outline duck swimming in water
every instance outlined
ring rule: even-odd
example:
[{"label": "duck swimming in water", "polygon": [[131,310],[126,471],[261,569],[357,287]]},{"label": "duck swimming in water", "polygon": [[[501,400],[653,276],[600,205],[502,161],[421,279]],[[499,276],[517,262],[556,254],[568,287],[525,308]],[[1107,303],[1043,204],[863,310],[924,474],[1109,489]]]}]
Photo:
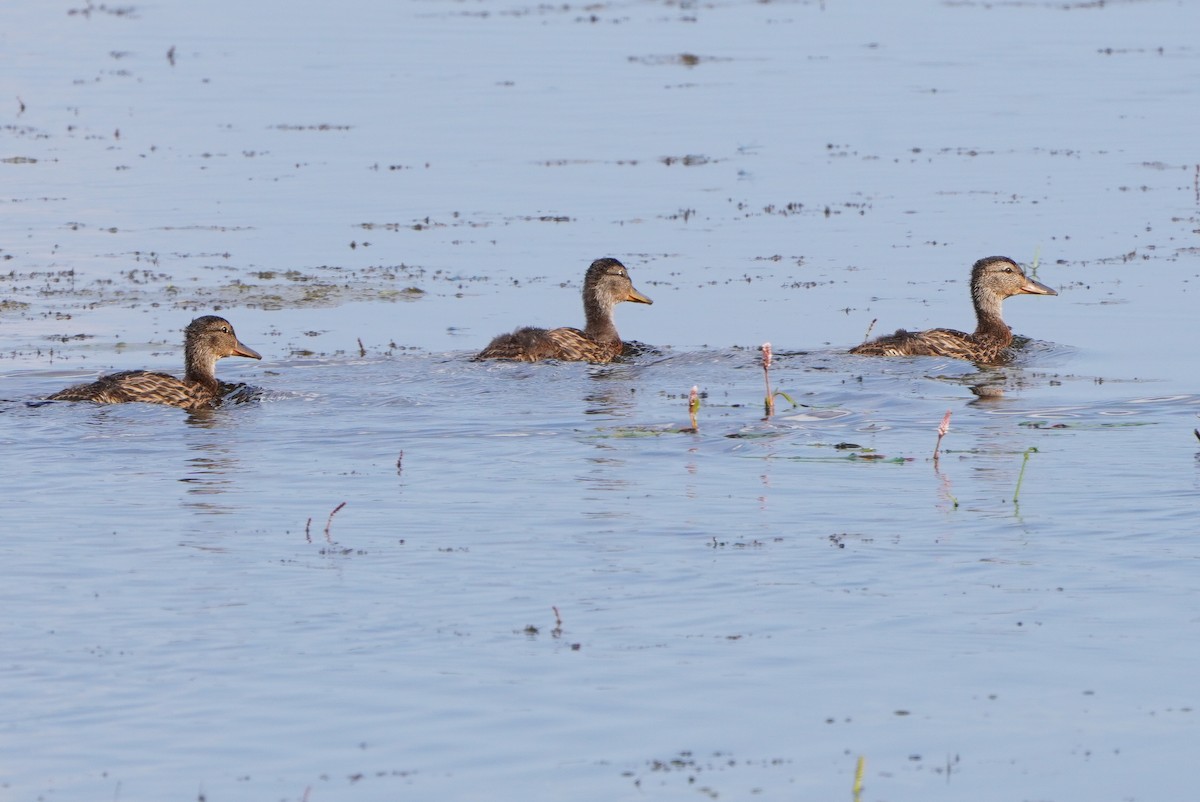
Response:
[{"label": "duck swimming in water", "polygon": [[635,290],[624,265],[615,258],[603,258],[593,261],[586,274],[582,292],[586,322],[584,330],[566,327],[551,329],[524,327],[510,333],[497,336],[475,359],[505,359],[528,362],[550,359],[607,363],[620,356],[625,348],[613,321],[613,311],[616,304],[625,301],[652,304],[651,299]]},{"label": "duck swimming in water", "polygon": [[852,354],[883,356],[926,355],[951,357],[986,364],[1002,363],[1009,357],[1013,335],[1011,329],[1002,319],[1001,308],[1004,299],[1017,294],[1058,295],[1055,290],[1027,276],[1019,265],[1007,257],[994,256],[978,260],[973,267],[970,285],[977,321],[976,331],[970,334],[950,329],[934,329],[917,332],[901,330],[849,349]]},{"label": "duck swimming in water", "polygon": [[232,355],[261,360],[261,355],[239,341],[231,324],[219,316],[207,315],[194,319],[185,330],[185,375],[183,379],[164,373],[139,370],[121,372],[104,376],[94,382],[67,388],[48,397],[49,400],[88,401],[107,404],[131,402],[159,403],[194,410],[218,406],[223,396],[241,386],[218,382],[215,373],[216,361]]}]

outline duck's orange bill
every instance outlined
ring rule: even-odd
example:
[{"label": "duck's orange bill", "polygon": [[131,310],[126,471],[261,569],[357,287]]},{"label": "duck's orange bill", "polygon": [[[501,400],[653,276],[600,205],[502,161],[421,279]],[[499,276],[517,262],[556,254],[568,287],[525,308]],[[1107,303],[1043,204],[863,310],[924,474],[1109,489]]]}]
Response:
[{"label": "duck's orange bill", "polygon": [[652,300],[635,289],[631,288],[625,300],[628,301],[649,304],[653,304]]}]

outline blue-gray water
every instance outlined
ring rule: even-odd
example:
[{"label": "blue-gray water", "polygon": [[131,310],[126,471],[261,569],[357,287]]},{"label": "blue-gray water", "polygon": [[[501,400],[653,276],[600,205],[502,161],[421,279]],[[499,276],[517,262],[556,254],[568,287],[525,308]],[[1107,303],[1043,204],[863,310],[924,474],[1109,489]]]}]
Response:
[{"label": "blue-gray water", "polygon": [[[548,4],[428,1],[255,8],[236,2],[118,6],[27,4],[0,9],[0,423],[0,606],[0,799],[848,799],[864,757],[863,800],[1147,800],[1188,798],[1198,733],[1196,500],[1200,481],[1193,288],[1200,272],[1198,8],[1184,2]],[[114,368],[180,369],[181,327],[212,310],[227,316],[264,361],[223,360],[218,374],[265,388],[262,400],[196,416],[163,407],[23,403]],[[998,252],[1032,264],[1060,296],[1010,299],[1005,318],[1033,341],[1014,365],[988,371],[945,359],[865,359],[844,354],[870,327],[972,326],[965,281],[972,261]],[[516,324],[579,325],[581,273],[602,255],[618,256],[655,305],[618,308],[621,333],[660,349],[615,366],[474,364],[469,354]],[[790,396],[764,421],[759,344],[775,348],[772,385]],[[685,432],[691,386],[703,392],[698,433]],[[937,426],[949,409],[952,423],[934,463]]]}]

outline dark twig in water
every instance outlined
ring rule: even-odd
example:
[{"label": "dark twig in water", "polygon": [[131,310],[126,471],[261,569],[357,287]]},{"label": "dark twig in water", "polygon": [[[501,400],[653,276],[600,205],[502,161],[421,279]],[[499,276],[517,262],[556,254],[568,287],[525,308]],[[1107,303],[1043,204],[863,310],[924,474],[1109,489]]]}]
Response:
[{"label": "dark twig in water", "polygon": [[949,430],[952,411],[947,410],[938,428],[938,435],[933,454],[933,459],[936,467],[939,457],[940,445],[943,438]]},{"label": "dark twig in water", "polygon": [[306,541],[311,543],[310,529],[312,520],[309,516],[306,523],[305,533]]},{"label": "dark twig in water", "polygon": [[869,339],[872,331],[877,322],[877,317],[871,321],[865,334],[863,340],[865,343]]},{"label": "dark twig in water", "polygon": [[403,450],[400,450],[398,457],[396,461],[396,469],[398,474],[401,474],[403,469],[402,464],[404,456]]},{"label": "dark twig in water", "polygon": [[166,57],[171,67],[175,66],[175,60],[176,48],[173,44],[167,52]]},{"label": "dark twig in water", "polygon": [[[18,116],[22,115],[25,111],[26,107],[22,99],[18,95],[17,99],[19,106]],[[1200,167],[1197,168],[1200,169]]]},{"label": "dark twig in water", "polygon": [[1194,433],[1198,440],[1200,440],[1200,429],[1194,429]]},{"label": "dark twig in water", "polygon": [[366,357],[366,351],[362,341],[361,337],[357,338],[359,350],[360,357]]},{"label": "dark twig in water", "polygon": [[345,507],[347,502],[341,502],[330,513],[324,532],[327,541],[332,542],[330,539],[330,530],[333,518],[335,514]]}]

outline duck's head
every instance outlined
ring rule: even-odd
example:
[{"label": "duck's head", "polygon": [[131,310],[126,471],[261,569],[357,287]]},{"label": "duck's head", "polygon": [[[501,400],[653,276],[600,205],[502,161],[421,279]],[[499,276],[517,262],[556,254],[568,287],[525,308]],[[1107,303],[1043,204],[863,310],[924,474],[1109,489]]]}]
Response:
[{"label": "duck's head", "polygon": [[194,319],[185,330],[185,349],[189,364],[202,363],[211,364],[224,357],[238,356],[256,359],[262,358],[258,352],[240,342],[231,324],[223,318],[215,315],[207,315]]},{"label": "duck's head", "polygon": [[1001,299],[1020,294],[1057,295],[1055,290],[1027,276],[1019,265],[1010,258],[998,256],[983,258],[976,262],[973,268],[971,282],[972,295],[978,302],[986,296]]},{"label": "duck's head", "polygon": [[627,301],[652,305],[652,300],[634,288],[625,266],[615,258],[602,258],[594,261],[587,272],[584,284],[584,292],[585,302],[595,303],[604,308],[610,309],[618,303]]}]

